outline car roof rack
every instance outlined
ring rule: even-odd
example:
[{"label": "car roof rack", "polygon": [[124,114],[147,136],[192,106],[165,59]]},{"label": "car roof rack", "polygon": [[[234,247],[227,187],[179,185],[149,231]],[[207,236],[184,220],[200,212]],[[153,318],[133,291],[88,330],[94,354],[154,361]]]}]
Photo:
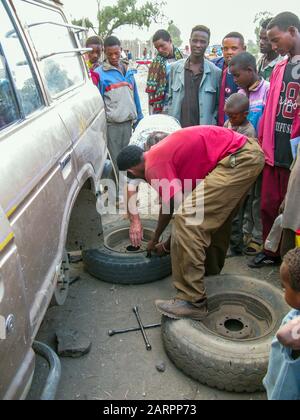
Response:
[{"label": "car roof rack", "polygon": [[75,53],[85,54],[85,53],[93,51],[93,49],[91,48],[81,48],[77,49],[73,49],[65,51],[60,51],[54,52],[40,56],[35,57],[38,61],[42,61],[44,60],[52,57],[58,55],[70,54]]},{"label": "car roof rack", "polygon": [[[75,25],[65,24],[67,23],[61,23],[50,21],[41,21],[43,22],[38,22],[24,26],[27,28],[44,25],[52,25],[62,27],[64,27],[68,29],[72,29],[75,30],[75,33],[86,32],[90,31],[89,30],[89,28],[79,26]],[[14,29],[6,33],[6,37],[8,38],[16,34],[16,31]]]}]

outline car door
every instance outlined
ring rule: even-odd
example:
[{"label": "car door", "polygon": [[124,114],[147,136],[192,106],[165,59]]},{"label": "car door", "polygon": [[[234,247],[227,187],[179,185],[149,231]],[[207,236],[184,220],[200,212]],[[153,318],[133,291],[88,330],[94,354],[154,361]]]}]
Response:
[{"label": "car door", "polygon": [[72,155],[72,143],[57,111],[56,107],[48,102],[43,92],[36,67],[19,23],[14,17],[15,9],[11,8],[10,3],[2,1],[0,5],[0,36],[2,55],[8,77],[13,86],[20,116],[16,123],[5,128],[0,135],[0,199],[15,234],[15,242],[18,248],[25,285],[27,302],[30,309],[29,315],[33,338],[36,334],[51,298],[56,273],[60,272],[60,265],[63,253],[67,207],[70,200],[70,189],[76,190],[78,183],[75,170],[70,159]]},{"label": "car door", "polygon": [[[21,397],[19,390],[23,387],[19,385],[24,379],[27,380],[32,371],[33,355],[31,351],[29,313],[25,295],[25,286],[21,268],[20,260],[15,240],[15,235],[1,204],[2,198],[0,195],[0,370],[1,374],[0,387],[0,400],[8,398]],[[21,117],[20,112],[11,81],[8,76],[4,58],[0,50],[0,135],[6,130],[18,123]],[[8,182],[0,177],[0,184]],[[4,158],[0,153],[1,168]]]},{"label": "car door", "polygon": [[15,236],[11,226],[0,204],[0,370],[1,374],[0,387],[0,400],[7,399],[21,398],[23,389],[30,380],[33,371],[34,355],[31,347],[31,335],[28,306],[26,300],[24,279],[22,273],[21,264],[15,240]]}]

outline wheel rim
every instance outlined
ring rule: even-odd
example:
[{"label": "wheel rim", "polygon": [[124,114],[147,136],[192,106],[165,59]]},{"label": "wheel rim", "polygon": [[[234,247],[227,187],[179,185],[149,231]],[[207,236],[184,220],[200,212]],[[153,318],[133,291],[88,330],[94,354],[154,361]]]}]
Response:
[{"label": "wheel rim", "polygon": [[55,290],[54,295],[56,304],[60,306],[64,304],[66,300],[68,293],[69,289],[70,277],[70,267],[69,256],[66,251],[64,253],[63,260],[61,265],[60,272]]},{"label": "wheel rim", "polygon": [[[240,292],[237,293],[233,292],[220,295],[217,294],[210,297],[209,302],[209,316],[202,322],[202,326],[211,333],[220,337],[233,341],[249,341],[255,339],[259,339],[271,334],[275,327],[277,321],[273,309],[263,300],[256,296]],[[200,329],[199,323],[193,322],[195,328]]]},{"label": "wheel rim", "polygon": [[144,229],[144,238],[140,248],[132,248],[129,237],[130,228],[122,228],[124,229],[119,229],[107,235],[104,240],[104,244],[106,248],[112,251],[122,254],[138,254],[143,253],[147,251],[147,246],[148,242],[153,238],[154,231],[148,228]]}]

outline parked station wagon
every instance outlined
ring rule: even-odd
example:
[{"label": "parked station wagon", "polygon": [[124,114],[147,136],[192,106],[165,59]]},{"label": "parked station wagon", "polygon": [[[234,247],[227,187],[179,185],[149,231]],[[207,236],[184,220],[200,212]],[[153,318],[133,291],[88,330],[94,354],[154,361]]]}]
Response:
[{"label": "parked station wagon", "polygon": [[105,110],[100,94],[91,81],[83,58],[78,35],[83,29],[69,24],[59,1],[41,0],[2,0],[0,4],[0,399],[24,399],[29,389],[34,372],[35,356],[32,346],[48,306],[53,299],[58,304],[62,304],[66,298],[69,282],[68,274],[69,252],[82,249],[89,249],[96,245],[98,235],[102,232],[101,219],[96,210],[96,198],[107,155]]}]

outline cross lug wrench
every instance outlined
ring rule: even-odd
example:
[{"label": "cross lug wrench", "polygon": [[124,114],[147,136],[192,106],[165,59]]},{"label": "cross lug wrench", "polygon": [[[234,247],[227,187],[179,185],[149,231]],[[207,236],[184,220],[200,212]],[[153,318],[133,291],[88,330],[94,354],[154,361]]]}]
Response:
[{"label": "cross lug wrench", "polygon": [[[124,334],[132,332],[136,332],[141,331],[141,328],[139,327],[132,327],[134,328],[130,328],[122,330],[110,330],[108,331],[108,335],[111,337],[117,335]],[[150,329],[160,328],[161,326],[161,324],[154,324],[145,326],[144,327],[145,330]]]},{"label": "cross lug wrench", "polygon": [[133,311],[136,317],[142,333],[145,343],[147,351],[151,351],[152,349],[152,347],[148,339],[144,326],[142,322],[139,314],[139,310],[137,306],[133,308]]}]

